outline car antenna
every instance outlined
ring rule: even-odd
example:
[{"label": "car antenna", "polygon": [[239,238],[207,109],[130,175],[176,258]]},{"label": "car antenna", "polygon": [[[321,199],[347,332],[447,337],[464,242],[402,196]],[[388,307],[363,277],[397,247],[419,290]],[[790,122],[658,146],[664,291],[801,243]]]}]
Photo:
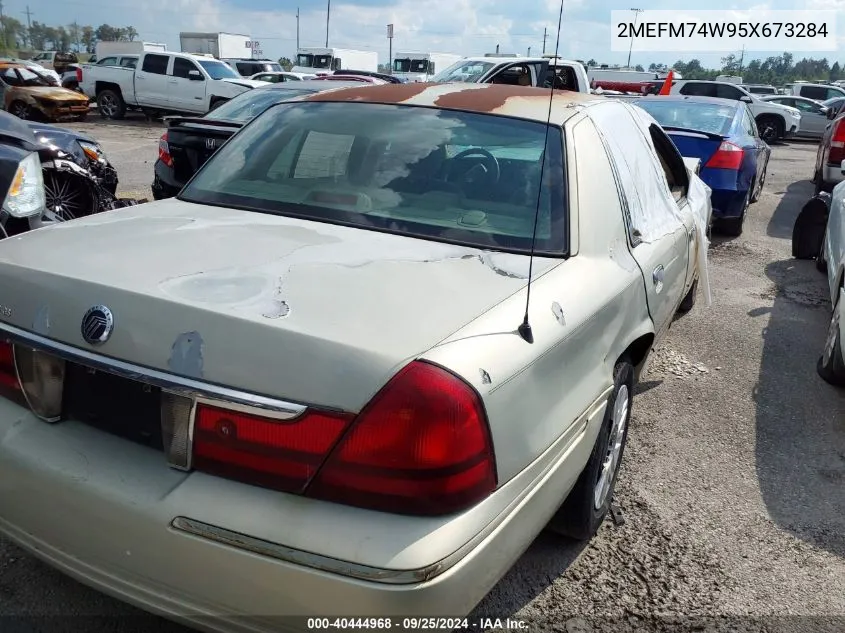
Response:
[{"label": "car antenna", "polygon": [[[518,334],[527,342],[533,345],[534,339],[532,330],[529,320],[529,312],[530,298],[536,242],[536,237],[543,186],[544,170],[547,158],[548,139],[555,87],[555,72],[551,65],[552,69],[550,87],[549,103],[544,141],[543,158],[541,162],[540,180],[535,211],[530,252],[528,279],[524,318],[518,329]],[[555,47],[554,59],[558,58],[559,48],[563,9],[563,0],[561,0]]]}]

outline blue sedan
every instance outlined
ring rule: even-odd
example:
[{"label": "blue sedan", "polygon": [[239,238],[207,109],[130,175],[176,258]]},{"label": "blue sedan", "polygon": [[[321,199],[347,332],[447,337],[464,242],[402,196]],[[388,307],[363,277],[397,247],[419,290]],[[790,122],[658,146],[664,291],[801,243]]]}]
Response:
[{"label": "blue sedan", "polygon": [[701,159],[700,177],[712,190],[711,198],[713,210],[714,228],[725,234],[736,236],[740,235],[749,205],[757,201],[764,185],[771,149],[760,137],[755,121],[746,104],[741,101],[707,97],[689,97],[671,95],[646,97],[633,102],[644,109],[660,124],[676,145],[682,156]]}]

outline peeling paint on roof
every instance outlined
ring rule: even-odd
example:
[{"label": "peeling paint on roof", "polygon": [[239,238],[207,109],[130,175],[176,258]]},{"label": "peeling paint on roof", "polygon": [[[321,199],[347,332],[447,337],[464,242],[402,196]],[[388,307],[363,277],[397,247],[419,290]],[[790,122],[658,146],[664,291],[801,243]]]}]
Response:
[{"label": "peeling paint on roof", "polygon": [[[549,89],[542,88],[495,84],[453,83],[408,83],[365,86],[338,90],[309,96],[304,101],[350,101],[381,104],[397,104],[436,107],[474,112],[498,114],[542,121],[546,121],[549,114]],[[574,105],[585,105],[592,102],[606,99],[577,92],[555,91],[552,101],[552,121],[559,124],[575,114]]]}]

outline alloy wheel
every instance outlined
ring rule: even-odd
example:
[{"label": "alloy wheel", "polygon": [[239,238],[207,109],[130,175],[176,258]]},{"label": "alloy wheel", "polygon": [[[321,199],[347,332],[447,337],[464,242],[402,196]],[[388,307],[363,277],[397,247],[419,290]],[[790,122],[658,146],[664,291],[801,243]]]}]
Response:
[{"label": "alloy wheel", "polygon": [[620,462],[630,406],[630,393],[627,385],[623,384],[619,388],[614,402],[611,420],[611,428],[608,440],[607,451],[600,467],[598,479],[594,488],[594,508],[597,510],[603,507],[611,490]]},{"label": "alloy wheel", "polygon": [[74,180],[63,175],[50,173],[45,175],[44,182],[46,198],[46,204],[48,211],[55,215],[58,220],[65,221],[91,214],[91,199],[87,192]]}]

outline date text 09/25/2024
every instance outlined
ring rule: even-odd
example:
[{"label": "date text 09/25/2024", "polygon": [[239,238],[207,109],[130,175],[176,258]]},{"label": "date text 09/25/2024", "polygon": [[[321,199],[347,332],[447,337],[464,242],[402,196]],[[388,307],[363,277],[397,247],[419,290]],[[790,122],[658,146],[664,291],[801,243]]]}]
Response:
[{"label": "date text 09/25/2024", "polygon": [[528,621],[509,618],[495,618],[483,617],[479,618],[427,617],[416,617],[394,618],[387,617],[369,618],[317,617],[307,619],[307,631],[336,630],[358,630],[371,629],[388,631],[392,630],[403,631],[425,630],[440,631],[477,631],[526,630],[528,626]]}]

